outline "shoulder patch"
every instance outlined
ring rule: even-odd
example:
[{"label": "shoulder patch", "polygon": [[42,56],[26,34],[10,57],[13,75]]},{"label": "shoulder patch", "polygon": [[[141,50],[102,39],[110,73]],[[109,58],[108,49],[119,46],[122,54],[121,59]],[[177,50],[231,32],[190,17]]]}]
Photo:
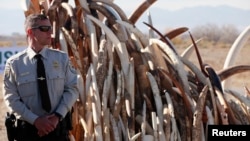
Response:
[{"label": "shoulder patch", "polygon": [[4,71],[4,79],[6,79],[10,77],[10,66],[8,65],[6,65]]},{"label": "shoulder patch", "polygon": [[76,69],[73,65],[71,61],[69,61],[69,68],[72,73],[76,73]]}]

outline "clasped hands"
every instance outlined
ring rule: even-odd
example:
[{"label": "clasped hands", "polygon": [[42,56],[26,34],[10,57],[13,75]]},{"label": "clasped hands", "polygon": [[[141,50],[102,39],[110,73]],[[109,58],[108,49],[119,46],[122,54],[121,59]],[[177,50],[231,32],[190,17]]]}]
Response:
[{"label": "clasped hands", "polygon": [[51,115],[42,116],[37,118],[34,123],[34,124],[38,131],[38,135],[41,137],[46,135],[53,131],[54,131],[57,126],[58,122],[59,124],[59,119],[55,114],[51,114]]}]

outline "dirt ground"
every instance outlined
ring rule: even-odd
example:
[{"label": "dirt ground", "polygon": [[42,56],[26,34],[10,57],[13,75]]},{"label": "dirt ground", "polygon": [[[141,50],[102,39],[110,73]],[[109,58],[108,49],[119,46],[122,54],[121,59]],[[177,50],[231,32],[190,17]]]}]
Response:
[{"label": "dirt ground", "polygon": [[0,141],[8,141],[6,133],[6,129],[4,124],[6,111],[7,111],[7,106],[6,108],[5,104],[3,100],[2,89],[2,82],[3,78],[1,74],[0,76],[0,85],[1,83],[0,90],[0,110],[1,108],[0,113]]},{"label": "dirt ground", "polygon": [[[203,62],[210,65],[211,66],[217,71],[221,70],[223,68],[224,62],[228,52],[229,48],[217,48],[213,47],[215,48],[203,48],[199,49],[200,53],[201,53]],[[244,86],[250,87],[250,72],[245,73],[247,72],[236,75],[235,75],[229,79],[232,79],[232,83],[231,86],[239,90],[244,90],[243,87]],[[7,141],[6,131],[5,128],[4,123],[5,115],[7,110],[5,105],[3,101],[2,94],[2,85],[0,88],[0,108],[3,110],[0,110],[0,141]],[[236,65],[242,64],[249,65],[250,63],[250,47],[244,47],[240,52],[237,57],[235,64]],[[190,57],[191,62],[195,63],[196,65],[197,61],[198,63],[196,55],[193,53],[191,59]],[[181,53],[184,49],[179,49],[177,50]],[[2,75],[0,75],[0,82],[2,82]]]}]

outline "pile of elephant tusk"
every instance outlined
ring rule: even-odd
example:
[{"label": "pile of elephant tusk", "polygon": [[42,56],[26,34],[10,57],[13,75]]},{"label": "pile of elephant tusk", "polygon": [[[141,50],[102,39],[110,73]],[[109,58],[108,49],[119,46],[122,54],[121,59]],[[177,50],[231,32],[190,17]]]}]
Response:
[{"label": "pile of elephant tusk", "polygon": [[[196,42],[190,33],[193,44],[181,55],[177,53],[175,46],[171,40],[181,34],[189,30],[185,27],[181,27],[162,35],[152,24],[149,15],[149,22],[144,24],[150,28],[150,35],[146,35],[134,25],[140,17],[156,0],[145,0],[134,12],[129,18],[125,13],[117,4],[111,0],[74,0],[74,6],[64,0],[22,0],[22,6],[25,17],[32,13],[43,13],[48,16],[53,26],[53,42],[52,47],[67,52],[71,58],[74,66],[77,68],[78,76],[79,99],[74,106],[73,121],[73,129],[71,132],[71,141],[171,141],[175,140],[182,141],[203,141],[207,140],[207,125],[250,124],[250,94],[247,88],[245,95],[230,89],[226,83],[227,79],[232,75],[250,70],[250,66],[246,65],[236,66],[231,65],[234,60],[235,53],[242,45],[250,35],[250,26],[238,37],[233,46],[232,53],[228,54],[227,59],[227,63],[222,71],[216,73],[212,67],[203,63],[202,58],[196,45]],[[195,52],[199,61],[199,67],[189,60],[190,52]],[[155,38],[154,33],[158,34],[160,38]]]}]

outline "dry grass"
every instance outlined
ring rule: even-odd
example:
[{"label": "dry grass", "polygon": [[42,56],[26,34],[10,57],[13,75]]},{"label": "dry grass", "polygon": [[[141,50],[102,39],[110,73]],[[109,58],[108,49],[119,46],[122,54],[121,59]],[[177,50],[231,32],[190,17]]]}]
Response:
[{"label": "dry grass", "polygon": [[9,47],[16,46],[14,45],[19,46],[26,46],[27,44],[27,43],[23,41],[19,41],[15,43],[15,45],[14,44],[13,42],[7,41],[0,41],[0,47]]}]

